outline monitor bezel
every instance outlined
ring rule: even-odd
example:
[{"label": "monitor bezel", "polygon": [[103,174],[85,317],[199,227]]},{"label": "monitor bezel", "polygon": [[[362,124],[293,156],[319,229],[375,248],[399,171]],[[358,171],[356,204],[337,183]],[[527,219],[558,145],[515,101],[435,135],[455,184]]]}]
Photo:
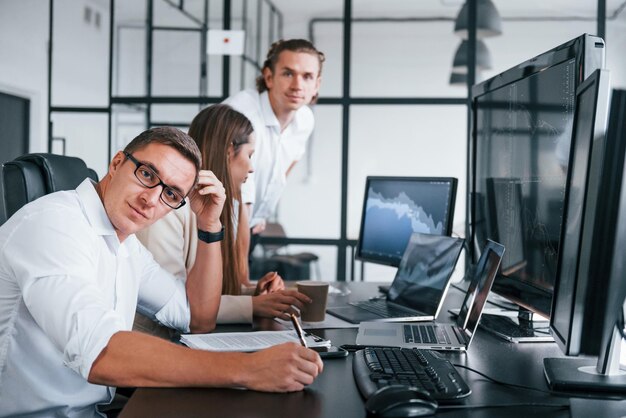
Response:
[{"label": "monitor bezel", "polygon": [[450,184],[450,192],[447,204],[449,210],[445,220],[444,231],[444,235],[451,236],[453,223],[458,183],[458,179],[453,177],[423,177],[401,176],[367,176],[365,184],[358,239],[355,254],[355,259],[357,260],[395,267],[399,266],[401,258],[397,260],[390,257],[363,255],[362,250],[362,243],[363,231],[365,224],[365,216],[367,204],[367,199],[370,182],[375,181],[391,181],[414,182],[430,183],[437,182]]}]

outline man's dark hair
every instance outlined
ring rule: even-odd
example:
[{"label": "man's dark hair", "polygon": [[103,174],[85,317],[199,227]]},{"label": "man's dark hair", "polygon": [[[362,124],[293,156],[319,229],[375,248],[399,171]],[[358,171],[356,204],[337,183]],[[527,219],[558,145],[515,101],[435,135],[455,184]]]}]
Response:
[{"label": "man's dark hair", "polygon": [[[257,92],[262,93],[268,89],[264,79],[263,72],[267,67],[274,74],[276,63],[277,63],[281,52],[285,51],[309,53],[310,54],[317,57],[319,62],[319,72],[317,76],[321,76],[322,68],[325,58],[324,54],[316,49],[312,43],[304,39],[291,39],[287,40],[280,40],[273,43],[268,51],[266,59],[261,70],[261,75],[257,77],[256,82]],[[318,95],[316,94],[311,103],[315,103],[317,99]]]},{"label": "man's dark hair", "polygon": [[131,154],[153,143],[158,143],[172,147],[176,150],[194,165],[196,171],[196,175],[194,185],[198,182],[198,175],[201,165],[201,155],[195,141],[188,135],[177,128],[164,126],[166,127],[157,127],[149,129],[143,132],[136,137],[125,147],[124,151]]}]

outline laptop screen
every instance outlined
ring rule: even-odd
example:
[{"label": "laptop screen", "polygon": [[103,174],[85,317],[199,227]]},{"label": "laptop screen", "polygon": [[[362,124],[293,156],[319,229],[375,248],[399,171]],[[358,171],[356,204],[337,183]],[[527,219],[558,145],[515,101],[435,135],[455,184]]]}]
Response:
[{"label": "laptop screen", "polygon": [[485,304],[501,262],[504,252],[504,246],[489,240],[479,260],[473,277],[467,290],[466,295],[457,318],[457,326],[461,327],[465,332],[466,336],[471,337],[477,326]]},{"label": "laptop screen", "polygon": [[464,239],[446,236],[417,233],[413,233],[410,238],[394,280],[388,292],[388,301],[399,304],[430,315],[436,315],[440,304],[447,291],[449,281],[463,247]]}]

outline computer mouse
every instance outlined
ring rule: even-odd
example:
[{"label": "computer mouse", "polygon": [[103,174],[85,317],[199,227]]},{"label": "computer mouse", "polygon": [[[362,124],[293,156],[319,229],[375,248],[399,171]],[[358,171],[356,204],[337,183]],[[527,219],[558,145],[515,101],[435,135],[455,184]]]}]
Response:
[{"label": "computer mouse", "polygon": [[438,405],[437,401],[432,398],[429,393],[419,388],[400,385],[390,385],[382,388],[372,394],[367,400],[365,405],[368,417],[392,418],[409,417],[419,417],[432,415],[436,412]]}]

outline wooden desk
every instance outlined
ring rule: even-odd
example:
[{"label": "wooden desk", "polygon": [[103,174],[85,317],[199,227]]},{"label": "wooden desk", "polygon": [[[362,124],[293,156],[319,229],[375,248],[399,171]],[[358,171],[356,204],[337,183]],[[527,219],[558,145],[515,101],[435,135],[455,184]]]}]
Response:
[{"label": "wooden desk", "polygon": [[[120,418],[145,417],[255,417],[279,418],[284,417],[313,418],[331,417],[346,418],[365,418],[364,401],[358,391],[352,375],[352,354],[347,358],[326,360],[324,371],[311,386],[301,392],[285,394],[270,394],[245,390],[225,389],[138,389],[119,416]],[[560,349],[553,343],[514,344],[499,339],[479,329],[468,353],[446,353],[452,363],[464,365],[480,371],[493,378],[548,391],[543,372],[543,357],[561,357]],[[449,417],[570,417],[619,418],[626,415],[626,400],[584,399],[570,399],[570,410],[562,409],[522,406],[502,408],[489,408],[440,412],[436,416]],[[472,372],[457,368],[472,390],[472,394],[462,403],[469,405],[528,403],[567,403],[569,399],[538,392],[501,386],[491,382]],[[353,291],[349,296],[333,297],[329,303],[338,303],[348,299],[359,300],[377,294],[377,283],[340,283]],[[320,335],[332,340],[334,345],[355,344],[356,329],[315,330]],[[459,307],[463,293],[452,289],[446,301],[447,307]],[[254,324],[255,329],[275,328],[277,324],[273,321],[260,321]],[[228,326],[229,330],[251,330],[251,326]],[[442,311],[439,319],[445,321],[448,317],[447,311]]]}]

